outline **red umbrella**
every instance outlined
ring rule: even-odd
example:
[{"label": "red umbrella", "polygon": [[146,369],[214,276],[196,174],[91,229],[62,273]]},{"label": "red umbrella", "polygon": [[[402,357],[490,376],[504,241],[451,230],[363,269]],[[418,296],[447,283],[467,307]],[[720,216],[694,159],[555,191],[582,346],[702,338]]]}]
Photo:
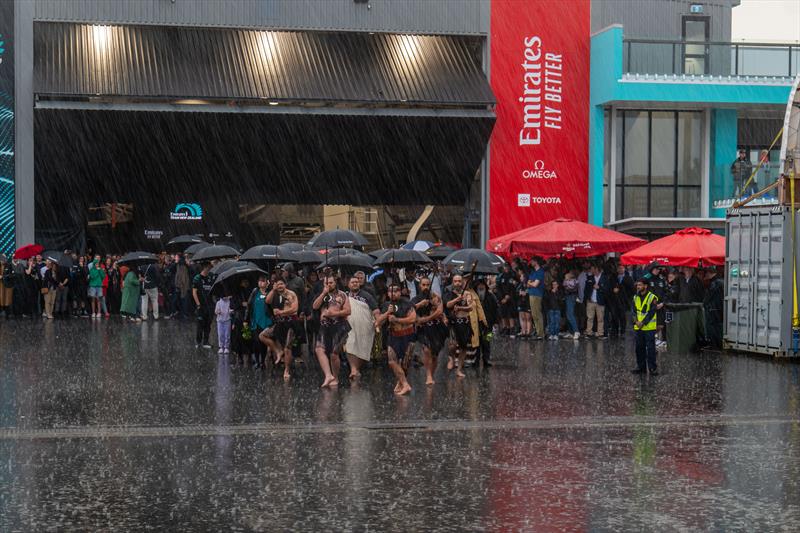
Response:
[{"label": "red umbrella", "polygon": [[489,240],[486,249],[496,254],[506,256],[517,255],[526,257],[536,255],[547,257],[566,255],[573,257],[587,257],[600,255],[611,252],[625,252],[642,245],[644,240],[618,232],[571,219],[560,218]]},{"label": "red umbrella", "polygon": [[27,244],[17,249],[14,254],[13,257],[17,259],[26,260],[30,258],[40,254],[44,251],[44,246],[37,244]]},{"label": "red umbrella", "polygon": [[626,264],[648,264],[654,261],[666,266],[687,266],[692,267],[716,265],[723,265],[725,261],[725,238],[706,229],[697,227],[691,227],[677,231],[673,234],[653,241],[621,256],[621,263]]}]

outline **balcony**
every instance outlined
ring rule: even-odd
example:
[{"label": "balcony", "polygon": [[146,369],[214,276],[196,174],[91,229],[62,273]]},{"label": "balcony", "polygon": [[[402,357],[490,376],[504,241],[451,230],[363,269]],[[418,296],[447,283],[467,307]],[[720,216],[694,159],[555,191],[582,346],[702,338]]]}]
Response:
[{"label": "balcony", "polygon": [[650,81],[661,79],[668,81],[687,79],[697,81],[743,83],[784,83],[800,73],[800,44],[795,43],[777,44],[759,43],[709,42],[639,39],[623,39],[623,79]]}]

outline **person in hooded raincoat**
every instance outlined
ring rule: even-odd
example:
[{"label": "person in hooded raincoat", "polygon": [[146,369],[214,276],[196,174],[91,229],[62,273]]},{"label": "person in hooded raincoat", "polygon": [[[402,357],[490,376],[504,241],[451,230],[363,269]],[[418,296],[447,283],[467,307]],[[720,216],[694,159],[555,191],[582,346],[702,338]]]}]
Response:
[{"label": "person in hooded raincoat", "polygon": [[130,269],[124,277],[120,313],[132,319],[138,319],[137,312],[137,306],[140,295],[140,281],[138,276],[134,269]]}]

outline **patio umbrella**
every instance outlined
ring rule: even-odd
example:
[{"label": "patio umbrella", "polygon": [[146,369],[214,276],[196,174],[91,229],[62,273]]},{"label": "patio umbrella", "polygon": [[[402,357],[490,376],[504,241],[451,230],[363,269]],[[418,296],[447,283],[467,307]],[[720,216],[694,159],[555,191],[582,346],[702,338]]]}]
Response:
[{"label": "patio umbrella", "polygon": [[13,254],[13,258],[17,259],[26,260],[30,258],[40,254],[44,251],[44,246],[37,244],[27,244],[17,249]]},{"label": "patio umbrella", "polygon": [[184,254],[189,255],[193,255],[197,253],[201,250],[208,247],[213,246],[209,243],[205,242],[201,242],[199,243],[193,244],[189,246],[184,250]]},{"label": "patio umbrella", "polygon": [[314,236],[308,243],[311,246],[336,248],[341,247],[363,246],[368,244],[369,241],[361,234],[355,231],[343,229],[332,230],[324,231]]},{"label": "patio umbrella", "polygon": [[725,238],[706,229],[697,227],[690,227],[677,231],[673,234],[653,241],[622,255],[620,260],[624,264],[648,264],[655,261],[664,266],[685,266],[692,267],[725,265]]},{"label": "patio umbrella", "polygon": [[259,277],[263,275],[267,275],[266,271],[260,269],[255,265],[249,262],[235,262],[218,275],[212,287],[212,295],[221,295],[226,289],[233,290],[240,284],[242,279],[247,279],[251,281],[251,286],[255,286]]},{"label": "patio umbrella", "polygon": [[443,265],[448,266],[452,266],[462,273],[466,273],[473,272],[477,274],[497,274],[504,261],[495,254],[483,250],[471,248],[467,248],[453,252],[443,260]]},{"label": "patio umbrella", "polygon": [[217,259],[233,258],[239,255],[241,253],[236,249],[226,245],[213,245],[201,249],[201,250],[194,254],[192,261],[196,263],[199,262],[206,262]]},{"label": "patio umbrella", "polygon": [[118,260],[118,264],[126,266],[132,269],[143,265],[157,263],[158,261],[158,257],[152,253],[141,251],[137,251],[126,254]]},{"label": "patio umbrella", "polygon": [[74,264],[71,256],[57,251],[45,251],[42,255],[44,259],[51,260],[59,266],[67,269],[72,268],[73,264]]},{"label": "patio umbrella", "polygon": [[459,249],[451,246],[445,245],[437,245],[426,250],[425,253],[427,255],[432,259],[437,260],[441,260],[445,258],[452,253]]},{"label": "patio umbrella", "polygon": [[614,252],[621,253],[629,251],[645,243],[644,240],[611,230],[575,220],[560,218],[492,239],[487,242],[486,249],[498,255],[509,256],[515,255],[525,257],[538,256],[549,257],[566,255],[572,257],[589,257]]},{"label": "patio umbrella", "polygon": [[421,240],[416,240],[408,242],[401,246],[402,249],[409,250],[414,250],[418,251],[423,252],[429,249],[435,245],[429,241]]},{"label": "patio umbrella", "polygon": [[183,252],[192,245],[205,243],[205,241],[196,235],[181,235],[171,239],[166,245],[166,250],[172,253],[179,252]]},{"label": "patio umbrella", "polygon": [[414,267],[425,264],[433,263],[432,259],[420,251],[409,249],[388,250],[382,255],[374,261],[373,265],[377,267],[402,268]]},{"label": "patio umbrella", "polygon": [[324,256],[318,252],[310,250],[303,250],[301,251],[293,252],[296,263],[297,262],[301,265],[317,265],[325,260],[325,256]]}]

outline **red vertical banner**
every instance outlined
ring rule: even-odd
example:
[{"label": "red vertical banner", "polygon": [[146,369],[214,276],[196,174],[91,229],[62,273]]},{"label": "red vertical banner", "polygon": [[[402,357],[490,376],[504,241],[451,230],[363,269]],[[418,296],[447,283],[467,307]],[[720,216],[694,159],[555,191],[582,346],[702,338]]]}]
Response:
[{"label": "red vertical banner", "polygon": [[590,45],[590,0],[575,0],[556,2],[549,0],[491,0],[490,81],[497,101],[496,120],[490,147],[490,238],[561,217],[586,221],[588,214],[588,145]]}]

